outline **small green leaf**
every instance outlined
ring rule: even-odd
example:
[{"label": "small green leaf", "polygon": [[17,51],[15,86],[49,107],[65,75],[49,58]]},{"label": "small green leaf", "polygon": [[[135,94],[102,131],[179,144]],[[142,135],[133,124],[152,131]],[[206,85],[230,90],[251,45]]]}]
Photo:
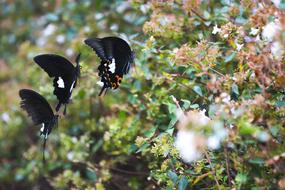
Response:
[{"label": "small green leaf", "polygon": [[192,104],[190,107],[190,108],[195,109],[199,108],[199,105],[197,104]]},{"label": "small green leaf", "polygon": [[93,181],[96,181],[97,179],[97,177],[96,172],[88,168],[86,171],[86,174],[89,179]]},{"label": "small green leaf", "polygon": [[178,188],[178,190],[185,190],[187,188],[188,182],[187,178],[184,176],[183,175],[179,181]]},{"label": "small green leaf", "polygon": [[235,58],[236,54],[236,52],[234,52],[228,56],[225,57],[225,62],[227,63],[231,61]]},{"label": "small green leaf", "polygon": [[147,146],[148,148],[150,144],[148,143],[146,143],[142,145],[136,152],[137,153],[141,152],[147,148]]},{"label": "small green leaf", "polygon": [[158,127],[153,127],[151,128],[144,133],[144,135],[146,138],[150,138],[154,135],[157,128]]},{"label": "small green leaf", "polygon": [[250,159],[249,162],[250,163],[260,165],[262,165],[266,162],[261,158],[255,157],[257,158]]},{"label": "small green leaf", "polygon": [[239,183],[239,184],[243,184],[246,183],[247,179],[247,175],[242,173],[238,173],[238,174],[235,179],[235,181]]},{"label": "small green leaf", "polygon": [[191,102],[190,101],[185,99],[181,99],[181,100],[183,103],[182,107],[184,110],[189,108],[191,104]]},{"label": "small green leaf", "polygon": [[194,93],[195,91],[198,95],[203,96],[203,94],[201,88],[201,87],[196,85],[196,86],[193,87]]},{"label": "small green leaf", "polygon": [[285,107],[285,101],[276,101],[275,103],[277,107]]},{"label": "small green leaf", "polygon": [[172,180],[175,185],[177,181],[177,174],[174,172],[170,170],[167,172],[168,177]]}]

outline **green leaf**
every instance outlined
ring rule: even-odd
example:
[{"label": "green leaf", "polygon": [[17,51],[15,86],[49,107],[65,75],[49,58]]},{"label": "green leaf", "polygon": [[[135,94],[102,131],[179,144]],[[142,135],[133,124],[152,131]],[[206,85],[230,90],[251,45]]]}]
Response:
[{"label": "green leaf", "polygon": [[243,184],[246,183],[247,179],[247,175],[242,173],[238,173],[238,174],[235,179],[235,181],[239,183],[239,184]]},{"label": "green leaf", "polygon": [[227,63],[231,61],[235,58],[236,54],[236,52],[234,52],[228,56],[225,57],[225,62]]},{"label": "green leaf", "polygon": [[277,126],[273,126],[269,128],[269,130],[274,137],[277,137],[279,131],[279,127]]},{"label": "green leaf", "polygon": [[147,148],[147,146],[148,148],[150,144],[148,143],[146,143],[142,145],[136,152],[137,153],[141,152]]},{"label": "green leaf", "polygon": [[167,133],[172,136],[174,131],[174,128],[170,128],[166,130],[166,134]]},{"label": "green leaf", "polygon": [[276,101],[275,103],[277,107],[285,107],[285,101]]},{"label": "green leaf", "polygon": [[184,176],[183,175],[179,181],[178,188],[178,190],[185,190],[187,188],[188,182],[187,178]]},{"label": "green leaf", "polygon": [[195,109],[199,108],[199,105],[197,104],[192,104],[190,107],[190,108]]},{"label": "green leaf", "polygon": [[150,138],[155,134],[157,127],[153,127],[151,128],[144,133],[144,135],[146,138]]},{"label": "green leaf", "polygon": [[185,99],[181,99],[181,100],[183,103],[182,108],[185,110],[189,108],[191,104],[191,102],[190,101]]},{"label": "green leaf", "polygon": [[97,179],[97,177],[96,172],[88,168],[86,171],[86,174],[89,179],[93,181],[96,181]]},{"label": "green leaf", "polygon": [[172,180],[175,185],[177,181],[177,177],[178,178],[176,173],[170,170],[167,172],[168,177]]},{"label": "green leaf", "polygon": [[195,91],[198,95],[203,96],[203,94],[200,86],[197,85],[193,87],[194,93]]},{"label": "green leaf", "polygon": [[260,165],[262,165],[266,162],[261,158],[255,157],[257,158],[250,159],[249,162],[250,163]]}]

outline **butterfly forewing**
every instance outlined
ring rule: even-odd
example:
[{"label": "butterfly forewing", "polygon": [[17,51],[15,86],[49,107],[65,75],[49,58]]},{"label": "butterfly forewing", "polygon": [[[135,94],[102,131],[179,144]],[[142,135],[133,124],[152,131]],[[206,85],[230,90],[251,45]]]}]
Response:
[{"label": "butterfly forewing", "polygon": [[71,76],[74,71],[75,68],[71,62],[65,58],[59,55],[53,54],[42,54],[35,57],[34,56],[34,61],[44,70],[47,72],[50,77],[58,77],[56,76],[66,77]]},{"label": "butterfly forewing", "polygon": [[46,99],[36,92],[32,90],[27,89],[23,89],[19,91],[19,94],[21,98],[22,99],[20,104],[22,109],[24,109],[32,119],[35,125],[37,125],[51,120],[54,118],[54,114],[49,104],[46,100]]}]

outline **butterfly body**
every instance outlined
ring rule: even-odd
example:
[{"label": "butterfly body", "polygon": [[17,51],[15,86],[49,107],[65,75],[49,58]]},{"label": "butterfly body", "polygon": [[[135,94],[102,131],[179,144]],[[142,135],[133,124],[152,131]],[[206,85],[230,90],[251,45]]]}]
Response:
[{"label": "butterfly body", "polygon": [[56,111],[59,111],[60,108],[63,103],[65,106],[64,113],[65,115],[66,109],[66,105],[68,104],[72,94],[73,89],[76,87],[77,79],[79,78],[80,74],[80,68],[79,64],[80,54],[77,56],[76,61],[77,65],[74,67],[72,63],[63,57],[55,54],[44,54],[34,57],[34,61],[44,70],[48,73],[49,77],[50,77],[54,78],[53,83],[54,88],[54,92],[53,93],[57,96],[58,102],[57,106],[56,107]]},{"label": "butterfly body", "polygon": [[120,38],[116,37],[107,37],[103,38],[95,38],[85,39],[85,43],[93,49],[101,60],[101,62],[98,68],[98,74],[100,78],[101,76],[100,82],[102,83],[102,87],[99,97],[103,93],[105,89],[116,89],[119,87],[124,75],[128,73],[134,58],[134,54],[127,42]]}]

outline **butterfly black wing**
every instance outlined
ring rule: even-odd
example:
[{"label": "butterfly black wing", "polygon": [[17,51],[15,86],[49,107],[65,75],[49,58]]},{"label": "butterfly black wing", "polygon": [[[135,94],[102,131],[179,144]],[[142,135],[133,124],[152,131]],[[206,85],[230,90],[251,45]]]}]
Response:
[{"label": "butterfly black wing", "polygon": [[51,107],[50,106],[46,99],[36,92],[32,90],[27,89],[23,89],[19,91],[19,95],[21,98],[21,102],[20,104],[21,108],[25,110],[32,119],[32,120],[34,123],[36,125],[47,122],[53,119],[54,118],[54,114]]},{"label": "butterfly black wing", "polygon": [[[79,68],[73,66],[73,65],[70,61],[63,57],[59,55],[53,54],[42,54],[35,57],[34,56],[34,61],[44,70],[48,73],[49,77],[54,77],[53,85],[54,87],[54,93],[59,101],[58,107],[57,105],[56,110],[58,111],[59,109],[61,104],[67,104],[71,95],[72,91],[76,84],[78,70]],[[79,57],[78,60],[79,62]]]},{"label": "butterfly black wing", "polygon": [[113,57],[115,60],[116,64],[116,68],[115,72],[119,74],[127,74],[130,68],[131,63],[132,65],[134,55],[130,47],[126,41],[120,38],[116,37],[106,37],[104,38],[90,38],[85,40],[85,43],[92,48],[103,62],[108,61],[112,61]]},{"label": "butterfly black wing", "polygon": [[[114,89],[118,88],[120,84],[124,74],[128,73],[134,58],[134,54],[131,49],[127,42],[120,38],[116,37],[106,37],[104,38],[90,38],[85,40],[85,43],[89,46],[94,50],[101,60],[101,63],[98,68],[99,72],[99,76],[101,77],[101,81],[103,84],[102,90],[99,94],[99,97],[103,93],[105,89],[111,88]],[[110,69],[113,68],[114,70]]]}]

